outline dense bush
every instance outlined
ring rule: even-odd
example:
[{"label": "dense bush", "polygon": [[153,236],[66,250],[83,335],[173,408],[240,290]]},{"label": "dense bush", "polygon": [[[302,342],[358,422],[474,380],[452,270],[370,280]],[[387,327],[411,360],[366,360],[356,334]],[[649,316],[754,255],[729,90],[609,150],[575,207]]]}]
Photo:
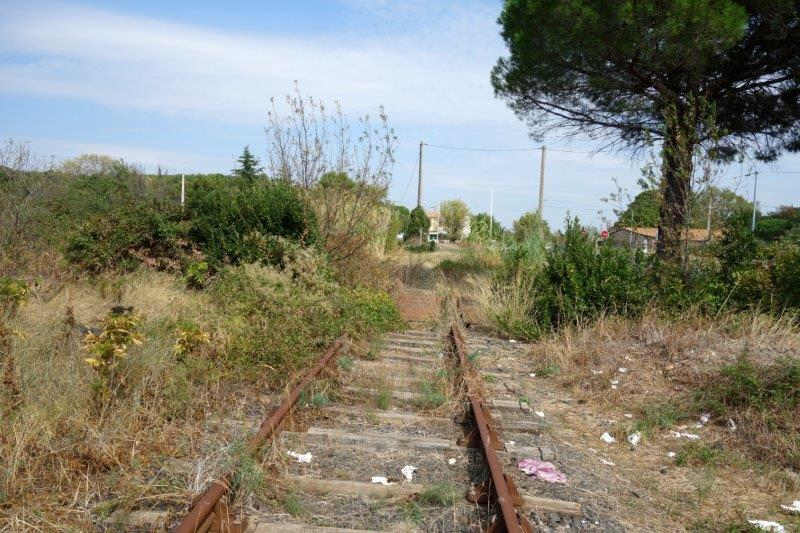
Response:
[{"label": "dense bush", "polygon": [[631,252],[626,249],[604,246],[597,249],[595,243],[575,220],[568,223],[563,242],[555,245],[547,254],[546,264],[538,278],[537,288],[539,293],[537,304],[542,321],[556,326],[593,318],[604,312],[631,314],[640,312],[651,296],[646,275],[647,259],[639,252]]},{"label": "dense bush", "polygon": [[405,238],[406,240],[418,238],[426,239],[430,226],[430,220],[425,213],[424,209],[419,206],[410,211],[408,223],[405,234]]},{"label": "dense bush", "polygon": [[277,246],[269,237],[280,237],[312,243],[315,235],[313,214],[306,206],[294,187],[289,183],[278,180],[258,180],[252,183],[239,179],[224,178],[216,179],[198,179],[189,187],[186,215],[190,225],[189,236],[206,254],[211,261],[218,263],[228,261],[234,264],[263,260],[274,263]]},{"label": "dense bush", "polygon": [[[154,266],[165,266],[165,260],[176,266],[184,248],[190,247],[203,253],[209,265],[262,261],[269,264],[280,264],[293,242],[311,242],[314,235],[314,217],[292,186],[284,182],[265,180],[249,181],[221,176],[198,177],[190,181],[187,206],[182,211],[175,201],[162,202],[157,194],[163,188],[138,175],[130,173],[122,175],[75,178],[66,189],[64,201],[52,209],[53,216],[62,221],[66,227],[77,226],[77,230],[68,236],[65,255],[70,262],[89,272],[96,273],[109,269],[132,270],[144,259]],[[193,272],[194,285],[201,281]],[[183,262],[195,264],[187,259]]]},{"label": "dense bush", "polygon": [[110,269],[125,271],[133,270],[145,258],[157,263],[162,259],[177,258],[179,251],[177,240],[178,228],[177,214],[151,207],[127,206],[90,217],[68,240],[65,251],[65,257],[73,264],[88,272],[95,273]]},{"label": "dense bush", "polygon": [[693,308],[711,315],[725,309],[737,310],[755,308],[777,312],[800,307],[800,246],[789,234],[779,241],[765,242],[750,231],[746,220],[730,220],[722,240],[714,245],[693,252],[685,266],[662,263],[657,258],[606,243],[601,244],[575,220],[568,220],[565,235],[551,243],[547,252],[544,242],[535,238],[504,244],[502,266],[496,271],[494,292],[499,301],[494,313],[500,327],[517,336],[534,337],[562,325],[590,320],[602,314],[637,315],[649,305],[656,305],[665,310],[678,312]]},{"label": "dense bush", "polygon": [[270,368],[270,378],[276,381],[300,367],[321,348],[329,345],[335,338],[344,333],[356,338],[389,330],[399,325],[400,319],[394,304],[386,293],[363,288],[348,289],[337,283],[323,258],[312,250],[304,249],[297,252],[281,269],[253,264],[227,268],[212,289],[212,293],[231,323],[230,345],[226,351],[231,363],[244,370],[261,372],[263,367]]}]

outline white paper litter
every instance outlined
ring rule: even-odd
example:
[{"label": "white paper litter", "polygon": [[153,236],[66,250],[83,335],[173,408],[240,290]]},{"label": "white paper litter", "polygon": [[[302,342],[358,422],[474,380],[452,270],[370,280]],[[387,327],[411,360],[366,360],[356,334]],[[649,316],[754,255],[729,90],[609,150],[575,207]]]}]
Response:
[{"label": "white paper litter", "polygon": [[418,470],[417,467],[410,465],[405,465],[401,470],[401,472],[405,479],[410,482],[413,481],[413,476],[415,471]]},{"label": "white paper litter", "polygon": [[593,375],[599,375],[603,373],[603,370],[596,370],[592,369],[591,371]]},{"label": "white paper litter", "polygon": [[543,411],[534,411],[534,414],[539,417],[542,418],[544,418],[545,415]]},{"label": "white paper litter", "polygon": [[606,432],[602,434],[600,438],[605,442],[609,444],[616,442],[616,439],[607,432]]},{"label": "white paper litter", "polygon": [[633,446],[637,446],[641,440],[641,433],[637,431],[629,435],[628,435],[627,439],[629,443]]},{"label": "white paper litter", "polygon": [[764,531],[775,533],[785,533],[785,528],[780,524],[776,522],[763,520],[748,520],[749,523],[758,528]]},{"label": "white paper litter", "polygon": [[800,500],[795,500],[789,505],[780,505],[781,509],[788,513],[793,514],[800,514]]},{"label": "white paper litter", "polygon": [[685,432],[671,431],[670,432],[671,436],[674,438],[682,438],[680,437],[686,438],[690,440],[698,440],[701,438],[699,435]]},{"label": "white paper litter", "polygon": [[729,418],[727,424],[728,429],[732,432],[736,431],[737,427],[737,426],[733,419]]},{"label": "white paper litter", "polygon": [[618,370],[621,373],[627,373],[628,369],[625,367],[619,367]]},{"label": "white paper litter", "polygon": [[383,476],[372,476],[371,478],[371,482],[375,484],[380,484],[386,486],[394,484],[394,483],[389,482],[387,477]]},{"label": "white paper litter", "polygon": [[448,460],[448,464],[451,465],[455,465],[457,461],[455,458],[451,458],[449,459]]},{"label": "white paper litter", "polygon": [[517,341],[513,339],[509,339],[509,342],[512,343],[516,343]]},{"label": "white paper litter", "polygon": [[528,373],[529,377],[534,378],[536,377],[536,373],[529,373],[529,375]]},{"label": "white paper litter", "polygon": [[615,463],[612,462],[608,460],[601,458],[600,457],[600,462],[605,465],[610,466],[615,466]]},{"label": "white paper litter", "polygon": [[676,452],[673,452],[671,451],[667,453],[667,457],[672,458],[676,457]]},{"label": "white paper litter", "polygon": [[611,385],[617,385],[619,384],[619,380],[617,379],[613,379],[615,380],[610,380]]},{"label": "white paper litter", "polygon": [[298,453],[293,451],[287,451],[287,455],[296,459],[298,463],[311,463],[312,457],[313,457],[310,452],[303,454]]},{"label": "white paper litter", "polygon": [[633,415],[629,413],[625,413],[624,416],[625,418],[632,419],[633,417]]}]

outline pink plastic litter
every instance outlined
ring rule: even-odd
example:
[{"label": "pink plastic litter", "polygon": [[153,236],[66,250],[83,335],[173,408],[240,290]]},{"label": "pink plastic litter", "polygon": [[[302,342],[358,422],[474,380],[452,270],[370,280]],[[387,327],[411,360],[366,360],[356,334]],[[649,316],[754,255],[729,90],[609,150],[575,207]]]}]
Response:
[{"label": "pink plastic litter", "polygon": [[521,460],[518,464],[518,468],[524,473],[528,475],[533,475],[542,480],[553,483],[566,483],[567,480],[565,475],[556,468],[552,463],[529,458]]}]

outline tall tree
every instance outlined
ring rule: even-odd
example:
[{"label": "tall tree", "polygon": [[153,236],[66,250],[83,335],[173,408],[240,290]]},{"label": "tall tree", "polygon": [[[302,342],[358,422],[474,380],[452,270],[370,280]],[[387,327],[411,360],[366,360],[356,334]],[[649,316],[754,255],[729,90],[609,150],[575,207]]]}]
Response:
[{"label": "tall tree", "polygon": [[263,172],[258,160],[249,150],[249,146],[245,146],[241,155],[237,160],[239,164],[239,167],[233,170],[234,175],[244,179],[252,184]]},{"label": "tall tree", "polygon": [[800,2],[794,0],[599,0],[506,0],[499,22],[510,56],[499,60],[491,75],[496,94],[506,99],[515,112],[529,123],[533,136],[539,136],[554,125],[594,137],[608,136],[624,145],[641,148],[651,141],[661,141],[663,202],[660,211],[658,252],[662,258],[676,258],[681,254],[680,235],[686,219],[695,150],[713,143],[716,157],[731,157],[747,143],[758,158],[775,159],[783,150],[800,151],[800,53]]},{"label": "tall tree", "polygon": [[447,230],[450,240],[456,240],[461,238],[469,216],[469,209],[463,201],[459,200],[451,200],[442,203],[440,211],[441,222],[443,227]]},{"label": "tall tree", "polygon": [[[687,218],[687,226],[691,228],[703,228],[707,226],[709,211],[709,202],[711,206],[711,227],[715,229],[722,228],[729,218],[742,212],[750,213],[753,204],[730,189],[713,187],[690,193],[690,207]],[[615,226],[654,227],[658,224],[661,201],[660,190],[651,188],[647,188],[642,191],[629,203],[625,209],[618,212]]]},{"label": "tall tree", "polygon": [[430,226],[430,220],[422,207],[417,206],[409,213],[409,220],[405,237],[406,240],[419,237],[421,243],[427,241],[428,233]]},{"label": "tall tree", "polygon": [[539,239],[550,237],[550,230],[546,221],[542,219],[538,213],[534,212],[526,212],[513,222],[513,229],[514,237],[517,242],[524,242],[530,239],[532,236],[537,235]]},{"label": "tall tree", "polygon": [[468,239],[473,242],[484,242],[490,240],[498,240],[502,238],[505,231],[500,222],[495,218],[486,213],[479,213],[470,217],[470,233]]}]

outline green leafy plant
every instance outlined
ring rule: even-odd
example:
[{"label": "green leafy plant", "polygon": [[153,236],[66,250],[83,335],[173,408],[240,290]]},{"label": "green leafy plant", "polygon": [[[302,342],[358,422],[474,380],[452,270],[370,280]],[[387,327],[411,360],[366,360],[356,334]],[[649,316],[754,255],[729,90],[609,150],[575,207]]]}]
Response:
[{"label": "green leafy plant", "polygon": [[354,362],[352,358],[347,356],[340,356],[337,361],[338,366],[342,371],[346,372],[350,372],[354,366]]},{"label": "green leafy plant", "polygon": [[717,466],[726,460],[724,451],[720,445],[710,445],[692,442],[687,444],[678,452],[675,462],[677,466],[697,465],[708,466]]},{"label": "green leafy plant", "polygon": [[142,344],[142,337],[139,331],[140,318],[132,313],[112,313],[103,319],[102,328],[99,333],[88,332],[84,338],[84,349],[90,356],[83,359],[96,373],[98,380],[94,383],[95,406],[99,408],[114,394],[122,384],[120,375],[117,371],[118,366],[127,357],[130,346]]},{"label": "green leafy plant", "polygon": [[27,285],[24,281],[8,277],[0,277],[0,314],[13,315],[16,311],[20,304],[26,300],[29,294],[29,289]]},{"label": "green leafy plant", "polygon": [[187,355],[194,353],[204,346],[210,344],[210,334],[202,329],[198,326],[193,324],[184,324],[177,329],[177,339],[175,343],[173,351],[179,361],[184,361]]},{"label": "green leafy plant", "polygon": [[437,380],[434,382],[424,382],[420,384],[420,392],[422,396],[418,401],[419,407],[423,409],[434,409],[439,407],[446,402],[447,398],[443,390],[443,384],[441,380]]},{"label": "green leafy plant", "polygon": [[191,263],[186,267],[186,271],[184,277],[187,287],[198,290],[204,288],[209,271],[209,266],[207,262],[203,261],[196,261]]},{"label": "green leafy plant", "polygon": [[376,397],[376,406],[382,410],[386,410],[390,407],[391,403],[392,395],[391,390],[384,386],[380,388]]},{"label": "green leafy plant", "polygon": [[442,506],[442,507],[455,505],[461,498],[461,492],[458,487],[446,482],[441,482],[428,487],[416,497],[421,504],[428,505]]}]

